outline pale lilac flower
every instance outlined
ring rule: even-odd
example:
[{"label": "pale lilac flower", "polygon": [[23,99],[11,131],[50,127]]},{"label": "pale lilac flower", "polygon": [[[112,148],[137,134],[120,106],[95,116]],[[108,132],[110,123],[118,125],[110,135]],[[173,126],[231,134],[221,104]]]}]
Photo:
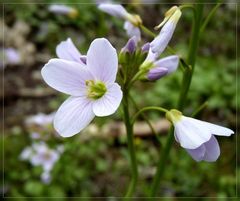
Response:
[{"label": "pale lilac flower", "polygon": [[[161,59],[158,59],[159,55],[158,53],[153,53],[150,46],[148,54],[145,60],[141,66],[140,67],[140,71],[141,69],[144,73],[146,70],[147,75],[146,76],[149,81],[154,81],[159,79],[164,76],[172,73],[176,71],[179,63],[179,58],[177,55],[173,55],[165,57]],[[144,48],[144,49],[148,49],[148,45],[146,43],[146,45]]]},{"label": "pale lilac flower", "polygon": [[164,76],[174,72],[177,68],[178,66],[179,60],[178,56],[174,55],[172,55],[158,60],[153,63],[154,67],[150,69],[147,76],[150,81],[154,81],[159,79]]},{"label": "pale lilac flower", "polygon": [[51,59],[43,68],[41,72],[44,80],[48,85],[61,92],[71,95],[59,108],[54,118],[54,127],[61,136],[66,137],[72,136],[78,133],[88,125],[95,116],[107,116],[113,114],[119,106],[122,98],[122,92],[120,86],[115,82],[118,66],[118,59],[116,51],[109,42],[109,41],[103,38],[95,39],[91,44],[87,53],[87,62],[85,66],[79,62],[70,61],[62,59]]},{"label": "pale lilac flower", "polygon": [[41,135],[40,134],[36,132],[32,132],[30,136],[32,139],[40,139],[41,137]]},{"label": "pale lilac flower", "polygon": [[33,149],[34,153],[30,159],[31,164],[35,166],[39,166],[40,165],[42,166],[44,171],[51,171],[55,163],[59,158],[60,157],[60,153],[57,151],[49,148],[46,144],[42,142],[43,143],[37,143],[33,145]]},{"label": "pale lilac flower", "polygon": [[183,116],[182,113],[174,109],[169,111],[166,115],[167,119],[171,121],[174,125],[174,133],[176,141],[179,142],[182,147],[186,149],[189,154],[191,155],[194,160],[199,161],[205,160],[209,162],[216,161],[220,154],[220,150],[219,145],[214,135],[225,136],[229,136],[235,133],[230,129],[220,126],[203,121],[198,120],[193,118]]},{"label": "pale lilac flower", "polygon": [[142,21],[139,15],[135,15],[128,13],[124,7],[120,5],[116,4],[103,3],[98,6],[99,9],[111,15],[125,20],[124,27],[124,29],[127,31],[127,35],[130,37],[136,36],[137,40],[139,41],[141,38],[141,33],[139,27],[142,23]]},{"label": "pale lilac flower", "polygon": [[167,46],[173,34],[176,27],[176,25],[178,21],[181,16],[181,10],[176,6],[174,6],[166,12],[164,20],[161,24],[156,27],[159,28],[162,26],[163,26],[158,36],[152,41],[150,45],[151,45],[152,52],[155,53],[157,52],[160,55],[164,50]]},{"label": "pale lilac flower", "polygon": [[57,55],[60,59],[64,59],[66,60],[78,62],[82,64],[86,64],[86,60],[85,56],[81,54],[73,43],[71,39],[72,38],[67,38],[67,40],[66,41],[62,41],[61,43],[57,45],[56,49],[56,53]]},{"label": "pale lilac flower", "polygon": [[42,113],[37,113],[39,114],[28,117],[25,121],[26,125],[30,125],[45,126],[50,124],[53,120],[55,113],[46,114]]},{"label": "pale lilac flower", "polygon": [[19,64],[21,61],[21,57],[19,51],[17,49],[13,48],[9,47],[11,48],[0,49],[0,61],[1,59],[0,68],[3,69],[8,65],[8,64],[13,65]]},{"label": "pale lilac flower", "polygon": [[68,15],[70,17],[74,18],[78,15],[78,11],[75,8],[64,5],[52,4],[54,5],[50,5],[48,9],[49,9],[50,12],[57,14]]},{"label": "pale lilac flower", "polygon": [[33,151],[31,147],[25,147],[27,148],[23,148],[25,149],[21,152],[20,157],[21,160],[29,160],[31,157],[33,153]]}]

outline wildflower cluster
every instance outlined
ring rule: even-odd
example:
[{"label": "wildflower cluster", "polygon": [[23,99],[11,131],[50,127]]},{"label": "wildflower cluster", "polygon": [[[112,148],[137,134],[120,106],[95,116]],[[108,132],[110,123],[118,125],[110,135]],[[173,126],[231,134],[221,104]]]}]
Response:
[{"label": "wildflower cluster", "polygon": [[[162,58],[161,55],[168,45],[172,37],[177,24],[182,14],[181,7],[174,6],[165,13],[165,18],[159,25],[154,28],[162,30],[150,41],[143,43],[141,39],[141,30],[146,31],[147,28],[143,26],[143,21],[139,15],[129,13],[123,6],[114,4],[101,4],[97,7],[106,13],[119,18],[125,20],[124,28],[130,38],[126,44],[119,53],[116,50],[106,38],[100,38],[94,39],[90,45],[86,55],[81,54],[74,45],[70,38],[62,42],[57,46],[56,51],[58,58],[51,59],[42,69],[41,73],[44,80],[48,85],[57,90],[70,96],[59,108],[54,118],[54,127],[61,136],[66,137],[72,136],[80,132],[92,121],[95,116],[101,117],[113,114],[118,108],[121,102],[123,106],[124,119],[128,136],[129,150],[132,161],[133,179],[136,180],[137,176],[137,169],[134,146],[132,142],[133,134],[133,122],[130,117],[128,101],[129,92],[136,81],[156,81],[167,75],[176,71],[182,59],[179,55],[175,53]],[[224,136],[229,136],[234,133],[231,129],[183,116],[181,112],[175,109],[168,110],[161,107],[151,107],[140,110],[135,117],[143,111],[149,109],[154,109],[164,112],[167,119],[174,125],[174,135],[176,140],[190,155],[195,161],[216,161],[220,154],[220,149],[217,141],[215,135]],[[185,65],[190,68],[191,66],[184,61],[181,65]],[[131,187],[127,195],[133,194]],[[186,97],[187,90],[184,93]],[[116,83],[116,78],[119,83]]]}]

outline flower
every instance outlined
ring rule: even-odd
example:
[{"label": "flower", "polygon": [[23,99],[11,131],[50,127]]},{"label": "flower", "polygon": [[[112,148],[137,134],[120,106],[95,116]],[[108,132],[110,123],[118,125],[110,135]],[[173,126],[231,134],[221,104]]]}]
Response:
[{"label": "flower", "polygon": [[72,41],[71,38],[69,38],[65,41],[62,41],[61,43],[57,45],[56,49],[56,53],[57,55],[60,59],[64,59],[66,60],[78,62],[82,64],[86,64],[86,56],[81,54],[75,46]]},{"label": "flower", "polygon": [[173,6],[172,8],[168,10],[165,14],[165,17],[162,23],[155,28],[161,28],[159,27],[163,26],[158,36],[152,41],[150,45],[153,53],[156,53],[161,54],[167,46],[169,42],[172,37],[174,31],[176,27],[176,25],[178,21],[181,16],[181,11],[177,6]]},{"label": "flower", "polygon": [[136,36],[137,40],[139,41],[141,38],[141,33],[139,28],[138,28],[142,23],[142,21],[139,15],[136,15],[128,13],[123,6],[116,4],[103,3],[99,5],[98,8],[104,12],[105,12],[113,16],[124,19],[125,21],[124,25],[124,29],[127,31],[127,35],[130,37]]},{"label": "flower", "polygon": [[151,47],[148,46],[148,44],[145,44],[142,48],[142,50],[146,49],[147,50],[149,48],[148,54],[144,62],[141,64],[140,68],[143,72],[144,77],[141,79],[146,79],[146,78],[150,81],[155,81],[161,78],[166,75],[170,74],[176,71],[179,63],[179,58],[177,55],[173,55],[165,57],[161,59],[158,59],[159,55],[159,53],[153,53]]},{"label": "flower", "polygon": [[220,154],[220,150],[219,145],[214,135],[225,136],[229,136],[235,133],[231,129],[220,126],[203,121],[181,115],[183,114],[180,111],[173,109],[166,113],[166,118],[174,124],[174,133],[176,141],[179,142],[182,147],[186,149],[189,154],[191,155],[194,160],[199,161],[205,160],[209,162],[216,161]]},{"label": "flower", "polygon": [[136,51],[137,45],[137,41],[138,43],[136,36],[134,36],[130,38],[126,44],[121,50],[121,52],[129,52],[131,54]]},{"label": "flower", "polygon": [[59,108],[54,118],[54,127],[61,136],[66,137],[72,136],[78,133],[88,125],[95,116],[107,116],[113,114],[119,106],[122,98],[122,92],[120,86],[115,82],[118,66],[118,59],[116,51],[107,39],[103,38],[99,38],[94,40],[91,44],[87,53],[87,60],[86,64],[62,59],[52,59],[41,69],[42,76],[46,83],[53,88],[61,92],[71,95]]},{"label": "flower", "polygon": [[45,126],[49,125],[52,121],[55,114],[55,113],[46,114],[42,113],[38,113],[38,114],[28,117],[25,121],[26,125],[35,125],[44,127]]},{"label": "flower", "polygon": [[59,159],[61,154],[63,153],[64,149],[63,145],[59,145],[56,150],[52,149],[51,149],[43,142],[38,142],[40,143],[35,143],[30,146],[25,148],[20,155],[20,159],[23,160],[28,160],[34,166],[42,166],[43,170],[42,174],[41,175],[41,180],[45,183],[49,183],[51,180],[51,175],[50,173],[52,169],[55,164]]},{"label": "flower", "polygon": [[50,5],[48,9],[49,9],[49,11],[54,13],[56,14],[60,14],[67,15],[72,18],[74,18],[78,15],[78,11],[74,8],[64,5],[52,4],[54,5]]}]

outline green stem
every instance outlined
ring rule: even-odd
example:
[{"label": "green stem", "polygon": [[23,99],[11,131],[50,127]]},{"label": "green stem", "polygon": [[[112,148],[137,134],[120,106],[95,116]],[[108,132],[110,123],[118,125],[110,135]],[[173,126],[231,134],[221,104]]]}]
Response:
[{"label": "green stem", "polygon": [[[190,46],[188,54],[188,64],[193,68],[194,68],[196,57],[199,40],[200,34],[200,30],[202,18],[203,10],[203,4],[195,4],[195,9],[193,23],[193,28],[191,37],[190,42]],[[166,144],[161,153],[161,155],[157,165],[157,169],[156,173],[154,177],[153,183],[150,190],[150,196],[153,197],[156,195],[157,191],[159,188],[160,182],[165,169],[165,165],[166,165],[170,150],[174,141],[174,137],[173,128],[171,128],[168,136]],[[178,109],[181,110],[183,109],[186,99],[191,82],[191,79],[193,71],[191,70],[185,70],[183,77],[183,84],[178,102]]]},{"label": "green stem", "polygon": [[[158,135],[151,123],[148,119],[144,114],[141,114],[141,117],[145,120],[152,132],[157,138],[158,136]],[[139,111],[140,110],[138,106],[137,105],[137,104],[131,95],[129,96],[133,104],[137,111]]]},{"label": "green stem", "polygon": [[134,146],[133,128],[133,124],[131,124],[129,112],[128,95],[129,95],[128,90],[124,90],[123,103],[124,120],[126,128],[128,144],[129,154],[130,154],[131,166],[132,177],[127,192],[125,196],[126,198],[131,197],[133,193],[135,190],[138,177],[138,171],[136,158]]},{"label": "green stem", "polygon": [[140,115],[144,112],[150,110],[155,110],[166,113],[167,111],[168,113],[168,110],[164,108],[160,107],[152,106],[148,106],[150,107],[145,107],[140,110],[133,116],[132,120],[132,124],[134,124],[134,123],[139,115]]},{"label": "green stem", "polygon": [[158,35],[156,34],[151,31],[146,27],[144,25],[140,25],[141,30],[145,33],[147,34],[145,35],[147,35],[154,38]]},{"label": "green stem", "polygon": [[200,34],[203,33],[206,27],[210,20],[214,15],[216,11],[222,4],[223,3],[217,3],[216,7],[215,5],[214,7],[210,12],[206,19],[204,21],[202,25],[200,30]]}]

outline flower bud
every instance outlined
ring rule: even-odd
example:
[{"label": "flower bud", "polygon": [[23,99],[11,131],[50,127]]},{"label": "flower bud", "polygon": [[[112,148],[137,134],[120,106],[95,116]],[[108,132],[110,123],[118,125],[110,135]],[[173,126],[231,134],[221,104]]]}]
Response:
[{"label": "flower bud", "polygon": [[131,54],[136,51],[137,45],[137,39],[134,35],[133,37],[129,39],[126,45],[122,48],[121,52],[129,52]]},{"label": "flower bud", "polygon": [[168,69],[167,68],[157,67],[155,68],[153,68],[149,70],[147,77],[149,81],[155,81],[159,79],[168,73]]}]

